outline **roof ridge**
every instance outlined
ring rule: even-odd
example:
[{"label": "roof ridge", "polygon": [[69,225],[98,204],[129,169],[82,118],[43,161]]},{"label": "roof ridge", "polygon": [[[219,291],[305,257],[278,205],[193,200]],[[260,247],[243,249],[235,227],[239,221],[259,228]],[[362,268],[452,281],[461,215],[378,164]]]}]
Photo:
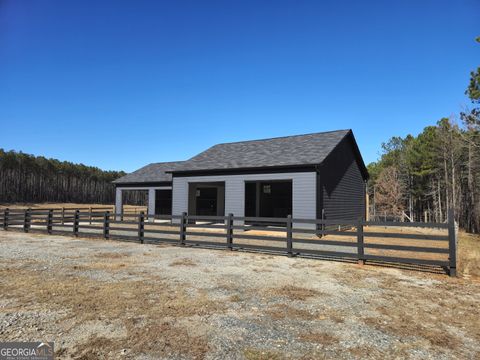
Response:
[{"label": "roof ridge", "polygon": [[[166,164],[181,163],[186,161],[188,160],[182,160],[180,161],[174,161],[160,162],[156,162],[150,163],[144,166],[144,167],[146,166],[162,164]],[[136,169],[139,170],[141,169]]]},{"label": "roof ridge", "polygon": [[315,135],[319,134],[323,134],[346,131],[347,132],[352,130],[350,129],[337,129],[339,130],[335,130],[320,132],[316,132],[301,134],[282,136],[268,138],[260,139],[237,141],[218,143],[212,146],[214,147],[219,145],[234,144],[240,143],[255,142],[272,140],[279,139],[291,138],[303,136]]}]

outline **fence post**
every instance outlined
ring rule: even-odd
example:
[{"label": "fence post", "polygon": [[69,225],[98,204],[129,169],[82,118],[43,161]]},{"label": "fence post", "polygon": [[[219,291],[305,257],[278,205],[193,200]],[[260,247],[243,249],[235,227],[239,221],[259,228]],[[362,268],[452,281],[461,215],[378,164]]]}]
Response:
[{"label": "fence post", "polygon": [[292,216],[290,215],[287,216],[286,226],[286,230],[287,250],[287,255],[290,257],[294,256],[293,255],[293,250],[292,252],[293,247],[292,243],[293,237],[293,231]]},{"label": "fence post", "polygon": [[62,217],[61,224],[64,225],[65,213],[65,209],[66,208],[62,207]]},{"label": "fence post", "polygon": [[186,235],[186,221],[187,213],[183,211],[180,224],[180,245],[185,245]]},{"label": "fence post", "polygon": [[110,221],[110,213],[111,212],[107,211],[104,213],[103,226],[103,235],[105,239],[109,239]]},{"label": "fence post", "polygon": [[9,211],[9,208],[5,208],[7,209],[4,209],[3,228],[5,231],[8,230]]},{"label": "fence post", "polygon": [[228,214],[227,225],[227,248],[230,250],[234,249],[233,248],[233,214],[231,213]]},{"label": "fence post", "polygon": [[448,227],[449,249],[449,275],[455,278],[456,274],[456,248],[457,244],[456,237],[455,220],[453,208],[448,211]]},{"label": "fence post", "polygon": [[53,209],[51,209],[48,211],[47,220],[47,233],[50,234],[52,233],[53,214]]},{"label": "fence post", "polygon": [[28,233],[30,226],[30,208],[29,208],[25,210],[24,218],[24,222],[23,226],[24,232]]},{"label": "fence post", "polygon": [[363,265],[365,264],[364,249],[364,239],[363,224],[362,219],[359,219],[358,223],[357,224],[357,246],[358,264]]},{"label": "fence post", "polygon": [[144,229],[145,215],[143,211],[141,211],[139,217],[138,230],[138,234],[139,240],[141,244],[144,244]]},{"label": "fence post", "polygon": [[89,207],[89,223],[91,226],[92,222],[92,209],[93,211],[92,207]]},{"label": "fence post", "polygon": [[76,209],[74,214],[73,229],[73,234],[74,236],[78,236],[79,224],[79,209]]}]

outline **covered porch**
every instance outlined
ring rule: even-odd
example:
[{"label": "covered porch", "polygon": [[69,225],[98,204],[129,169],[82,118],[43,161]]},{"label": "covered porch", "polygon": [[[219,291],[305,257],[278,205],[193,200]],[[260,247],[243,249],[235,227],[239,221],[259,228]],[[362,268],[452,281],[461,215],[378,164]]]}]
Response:
[{"label": "covered porch", "polygon": [[146,198],[147,214],[149,217],[149,221],[153,221],[153,216],[158,215],[172,215],[172,186],[116,186],[115,209],[115,216],[121,216],[124,212],[124,198],[125,192],[132,191],[141,191],[146,193]]},{"label": "covered porch", "polygon": [[289,215],[292,215],[293,205],[293,201],[292,180],[259,180],[255,181],[245,181],[245,217],[270,218],[285,218]]}]

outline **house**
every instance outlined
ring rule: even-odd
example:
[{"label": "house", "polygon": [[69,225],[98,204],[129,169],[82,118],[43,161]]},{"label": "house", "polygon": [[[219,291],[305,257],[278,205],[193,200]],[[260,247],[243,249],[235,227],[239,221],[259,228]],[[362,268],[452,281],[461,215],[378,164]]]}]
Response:
[{"label": "house", "polygon": [[122,209],[122,192],[128,190],[148,190],[148,214],[170,214],[179,215],[185,212],[191,215],[216,216],[223,216],[231,213],[239,217],[285,217],[290,214],[293,218],[312,219],[318,218],[351,220],[365,217],[366,184],[368,173],[351,130],[334,131],[257,140],[218,144],[186,161],[158,163],[148,165],[115,181],[116,189],[116,209]]}]

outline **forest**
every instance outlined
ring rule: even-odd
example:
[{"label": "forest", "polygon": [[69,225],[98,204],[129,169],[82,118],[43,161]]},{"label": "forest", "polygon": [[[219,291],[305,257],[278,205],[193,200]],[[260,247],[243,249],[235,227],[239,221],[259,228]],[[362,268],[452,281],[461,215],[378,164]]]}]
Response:
[{"label": "forest", "polygon": [[26,154],[21,152],[0,150],[0,202],[5,203],[55,202],[66,203],[87,203],[110,204],[114,203],[115,195],[115,187],[111,182],[126,173],[119,171],[104,171],[98,168],[64,161]]},{"label": "forest", "polygon": [[476,233],[480,232],[480,67],[471,73],[469,85],[465,93],[471,101],[470,108],[465,109],[457,115],[440,119],[435,125],[426,127],[418,136],[394,137],[382,144],[382,154],[379,160],[368,165],[370,176],[369,186],[370,214],[377,217],[387,216],[409,221],[429,221],[442,222],[446,220],[448,209],[453,209],[460,226],[469,232]]}]

